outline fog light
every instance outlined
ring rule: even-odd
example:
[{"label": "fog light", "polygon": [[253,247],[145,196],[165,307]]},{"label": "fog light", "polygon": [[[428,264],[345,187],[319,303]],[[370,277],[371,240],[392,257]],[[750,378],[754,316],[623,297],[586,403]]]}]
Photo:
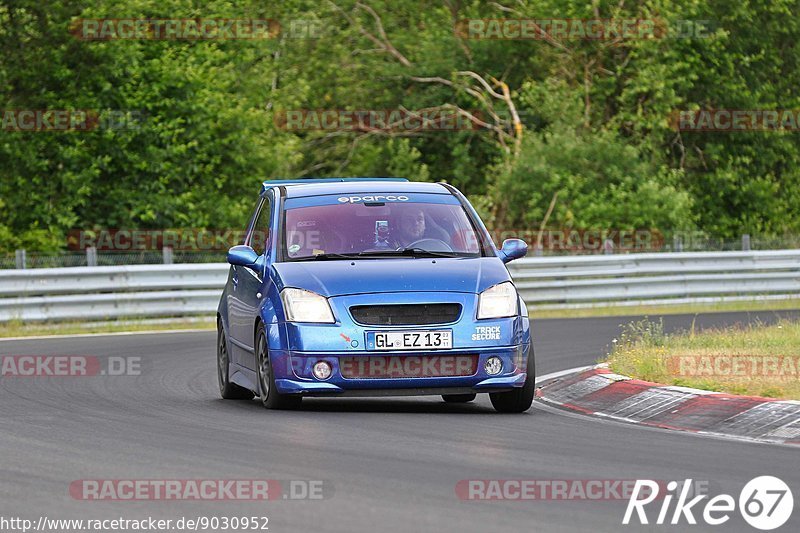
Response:
[{"label": "fog light", "polygon": [[320,380],[325,380],[329,378],[332,372],[331,366],[328,362],[324,361],[319,361],[314,364],[313,369],[313,373],[314,377]]},{"label": "fog light", "polygon": [[492,375],[496,375],[500,373],[503,367],[502,362],[500,358],[496,356],[492,356],[487,359],[484,365],[484,368],[487,374]]}]

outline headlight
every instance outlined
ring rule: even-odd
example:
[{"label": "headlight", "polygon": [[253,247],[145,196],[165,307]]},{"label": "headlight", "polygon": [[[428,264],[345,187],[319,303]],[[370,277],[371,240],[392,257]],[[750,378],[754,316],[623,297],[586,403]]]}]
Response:
[{"label": "headlight", "polygon": [[517,312],[518,298],[517,292],[514,286],[511,282],[503,282],[483,291],[479,296],[478,319],[496,318],[516,316]]},{"label": "headlight", "polygon": [[331,323],[335,322],[330,306],[326,298],[313,292],[295,288],[285,288],[281,293],[281,298],[283,302],[287,320],[293,322]]}]

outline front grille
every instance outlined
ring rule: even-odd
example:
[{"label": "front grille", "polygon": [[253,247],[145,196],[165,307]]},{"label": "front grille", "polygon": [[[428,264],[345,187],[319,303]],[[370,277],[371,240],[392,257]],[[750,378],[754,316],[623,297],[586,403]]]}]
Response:
[{"label": "front grille", "polygon": [[453,303],[443,304],[407,304],[385,305],[364,305],[350,307],[350,312],[356,322],[367,325],[420,325],[443,324],[457,321],[461,311],[461,304]]}]

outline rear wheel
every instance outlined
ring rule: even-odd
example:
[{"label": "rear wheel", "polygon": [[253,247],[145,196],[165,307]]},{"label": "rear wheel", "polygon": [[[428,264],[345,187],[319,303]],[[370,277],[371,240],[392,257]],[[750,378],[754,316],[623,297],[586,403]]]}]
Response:
[{"label": "rear wheel", "polygon": [[467,403],[473,401],[476,397],[476,393],[469,393],[467,394],[454,394],[442,395],[443,400],[448,403]]},{"label": "rear wheel", "polygon": [[218,382],[221,397],[224,399],[252,399],[254,395],[252,392],[234,383],[230,382],[229,377],[230,359],[225,334],[221,322],[218,321],[217,356]]},{"label": "rear wheel", "polygon": [[263,405],[269,409],[290,409],[299,407],[303,398],[299,395],[288,395],[279,393],[275,384],[275,378],[266,343],[266,337],[263,324],[259,324],[256,336],[256,364],[257,372],[260,388],[260,398]]},{"label": "rear wheel", "polygon": [[522,387],[513,389],[512,391],[500,393],[490,393],[490,399],[492,404],[497,411],[503,413],[521,413],[526,411],[531,407],[535,391],[535,362],[532,342],[529,349],[526,371],[527,373],[526,381]]}]

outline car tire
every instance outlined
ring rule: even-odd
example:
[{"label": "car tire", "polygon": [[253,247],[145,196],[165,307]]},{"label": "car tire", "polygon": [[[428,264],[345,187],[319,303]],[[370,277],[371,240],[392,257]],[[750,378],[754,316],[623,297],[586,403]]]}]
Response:
[{"label": "car tire", "polygon": [[447,403],[467,403],[473,401],[476,397],[476,393],[469,393],[467,394],[454,394],[442,395],[443,400]]},{"label": "car tire", "polygon": [[526,411],[531,407],[535,392],[535,360],[532,342],[529,349],[526,371],[527,375],[526,380],[523,386],[508,392],[496,393],[490,393],[490,400],[496,411],[503,413],[521,413]]},{"label": "car tire", "polygon": [[293,409],[300,406],[302,399],[301,395],[292,395],[282,394],[278,392],[275,382],[275,377],[266,343],[266,335],[263,324],[259,324],[256,334],[256,344],[255,348],[256,354],[256,369],[259,382],[259,394],[262,404],[269,409]]},{"label": "car tire", "polygon": [[220,321],[218,321],[217,348],[217,363],[219,391],[222,398],[228,400],[250,400],[254,396],[253,392],[234,383],[230,382],[230,374],[229,370],[230,366],[229,354],[226,336],[224,330]]}]

